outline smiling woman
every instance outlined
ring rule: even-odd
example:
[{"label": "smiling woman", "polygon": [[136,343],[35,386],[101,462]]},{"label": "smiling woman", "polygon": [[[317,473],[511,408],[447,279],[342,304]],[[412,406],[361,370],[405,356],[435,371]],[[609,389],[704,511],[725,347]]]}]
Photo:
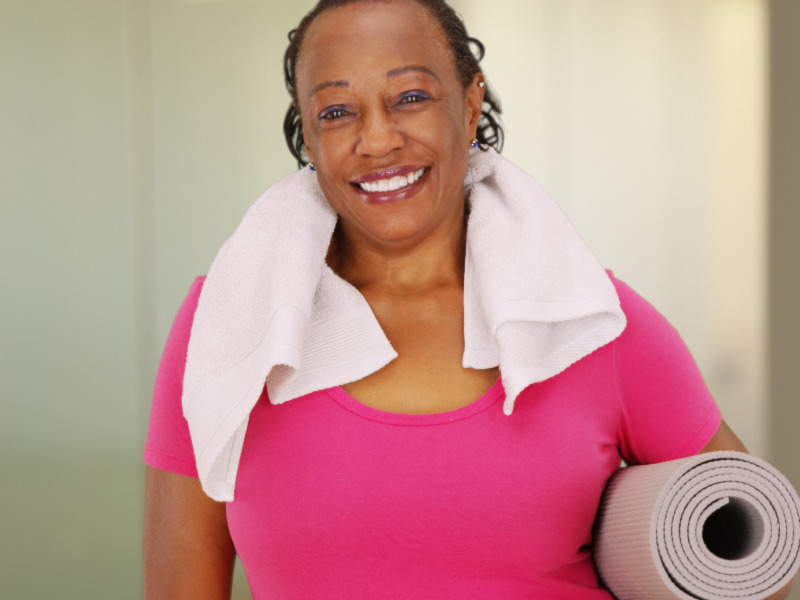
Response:
[{"label": "smiling woman", "polygon": [[[320,14],[306,30],[296,64],[296,87],[306,153],[316,167],[319,183],[329,202],[340,216],[339,247],[367,246],[384,241],[401,245],[404,251],[423,240],[435,243],[460,232],[464,217],[463,182],[467,167],[469,142],[475,138],[483,99],[483,76],[476,72],[465,87],[455,68],[441,28],[429,12],[416,3],[373,3],[368,5],[352,4]],[[401,188],[399,177],[407,177]]]},{"label": "smiling woman", "polygon": [[680,336],[652,307],[600,265],[538,183],[500,156],[499,107],[478,64],[483,49],[444,0],[323,0],[300,22],[285,57],[287,87],[293,99],[284,126],[290,149],[302,168],[269,189],[247,214],[204,278],[197,281],[177,315],[159,370],[145,457],[148,467],[144,584],[147,598],[227,598],[234,556],[239,554],[255,598],[556,598],[610,600],[592,564],[592,526],[604,486],[623,458],[630,463],[654,463],[718,449],[745,450],[725,424]]},{"label": "smiling woman", "polygon": [[[475,138],[482,102],[482,76],[478,73],[464,90],[439,26],[429,13],[415,3],[373,3],[368,5],[352,4],[322,14],[309,26],[297,63],[297,87],[307,155],[317,168],[317,177],[325,196],[340,216],[340,246],[352,249],[359,257],[364,249],[389,242],[399,246],[398,251],[406,252],[424,241],[438,245],[454,235],[460,236],[464,219],[464,177],[467,171],[469,142]],[[421,172],[415,183],[389,190],[393,178]],[[377,191],[364,190],[363,183],[377,185]]]}]

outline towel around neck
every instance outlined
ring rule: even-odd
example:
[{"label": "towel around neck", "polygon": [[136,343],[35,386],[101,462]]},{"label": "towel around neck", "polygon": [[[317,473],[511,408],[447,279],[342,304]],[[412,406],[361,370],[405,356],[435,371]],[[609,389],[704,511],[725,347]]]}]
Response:
[{"label": "towel around neck", "polygon": [[[200,481],[208,496],[220,501],[231,501],[248,417],[266,385],[270,401],[279,404],[315,391],[356,381],[380,369],[397,356],[363,296],[326,265],[325,258],[337,218],[311,172],[305,168],[272,185],[248,211],[237,229],[222,247],[211,266],[201,294],[190,337],[184,381],[183,410],[189,424]],[[525,387],[550,378],[618,336],[626,325],[612,282],[560,209],[534,179],[492,150],[472,150],[465,185],[469,206],[464,291],[464,368],[485,369],[499,366],[506,393],[504,412],[511,415],[516,398]]]}]

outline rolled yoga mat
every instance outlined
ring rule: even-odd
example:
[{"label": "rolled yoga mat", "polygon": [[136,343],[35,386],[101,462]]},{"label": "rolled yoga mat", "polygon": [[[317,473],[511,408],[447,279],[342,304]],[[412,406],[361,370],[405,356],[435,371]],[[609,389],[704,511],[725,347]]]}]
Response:
[{"label": "rolled yoga mat", "polygon": [[601,579],[618,600],[733,600],[761,600],[780,590],[800,568],[800,501],[796,492],[784,476],[763,460],[739,452],[715,452],[663,463],[622,468],[609,480],[598,513],[595,533],[594,556]]}]

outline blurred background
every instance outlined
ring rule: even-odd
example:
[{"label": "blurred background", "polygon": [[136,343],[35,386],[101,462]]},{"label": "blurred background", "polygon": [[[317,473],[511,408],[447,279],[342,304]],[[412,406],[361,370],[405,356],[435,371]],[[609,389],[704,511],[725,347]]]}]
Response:
[{"label": "blurred background", "polygon": [[[0,369],[0,476],[0,594],[4,598],[140,598],[143,451],[154,374],[172,317],[195,276],[203,273],[246,209],[267,186],[296,168],[283,142],[281,126],[287,103],[281,60],[288,32],[314,2],[305,0],[0,0]],[[452,0],[470,28],[486,45],[485,73],[505,104],[506,156],[537,177],[561,205],[603,263],[652,302],[678,327],[697,359],[727,419],[751,451],[774,462],[800,487],[799,403],[800,385],[800,167],[800,35],[800,3],[790,0]],[[238,572],[235,597],[247,599],[246,584]]]}]

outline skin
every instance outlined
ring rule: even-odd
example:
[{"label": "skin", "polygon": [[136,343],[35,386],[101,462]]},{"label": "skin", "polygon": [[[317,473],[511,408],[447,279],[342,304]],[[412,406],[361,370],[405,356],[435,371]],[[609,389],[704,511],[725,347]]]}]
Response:
[{"label": "skin", "polygon": [[217,600],[230,598],[235,555],[235,550],[229,534],[224,503],[215,502],[202,491],[199,480],[147,466],[146,473],[145,513],[143,543],[144,571],[144,599],[149,600]]},{"label": "skin", "polygon": [[[399,357],[380,371],[343,388],[364,404],[388,411],[410,413],[437,412],[458,408],[481,396],[499,377],[498,369],[479,370],[463,369],[463,272],[465,245],[465,205],[463,181],[467,169],[469,142],[475,137],[483,97],[482,76],[477,75],[466,89],[461,83],[441,29],[425,9],[412,1],[357,3],[324,13],[310,26],[298,59],[297,88],[308,153],[327,199],[340,216],[339,226],[327,260],[335,272],[361,290]],[[392,169],[411,170],[426,169],[413,192],[383,204],[353,185],[354,181]]]},{"label": "skin", "polygon": [[[498,369],[476,370],[463,368],[463,272],[465,245],[465,208],[463,182],[467,167],[469,142],[474,138],[483,98],[482,76],[476,76],[466,89],[461,85],[441,29],[422,7],[409,0],[357,3],[324,12],[309,28],[297,64],[297,84],[308,154],[315,166],[322,190],[341,218],[327,257],[331,268],[363,293],[399,357],[383,369],[344,388],[361,402],[387,411],[410,413],[440,412],[461,407],[483,394],[499,377]],[[228,529],[224,504],[213,501],[204,494],[198,480],[147,467],[144,538],[145,599],[229,599],[235,553]],[[426,168],[425,174],[409,194],[397,194],[379,203],[353,186],[353,180],[395,168]],[[703,451],[746,449],[724,422]],[[785,599],[788,588],[770,599]]]},{"label": "skin", "polygon": [[[322,14],[309,28],[297,64],[297,87],[308,155],[317,168],[317,177],[325,195],[341,219],[341,260],[349,267],[370,268],[367,260],[400,260],[402,264],[413,263],[411,252],[456,253],[462,235],[464,198],[463,177],[467,170],[469,141],[475,137],[483,93],[478,75],[466,91],[460,84],[442,32],[427,12],[414,2],[354,3]],[[430,169],[419,192],[401,201],[379,206],[368,204],[351,182],[359,177],[383,169],[402,166],[424,166]],[[386,277],[373,266],[368,277]]]}]

